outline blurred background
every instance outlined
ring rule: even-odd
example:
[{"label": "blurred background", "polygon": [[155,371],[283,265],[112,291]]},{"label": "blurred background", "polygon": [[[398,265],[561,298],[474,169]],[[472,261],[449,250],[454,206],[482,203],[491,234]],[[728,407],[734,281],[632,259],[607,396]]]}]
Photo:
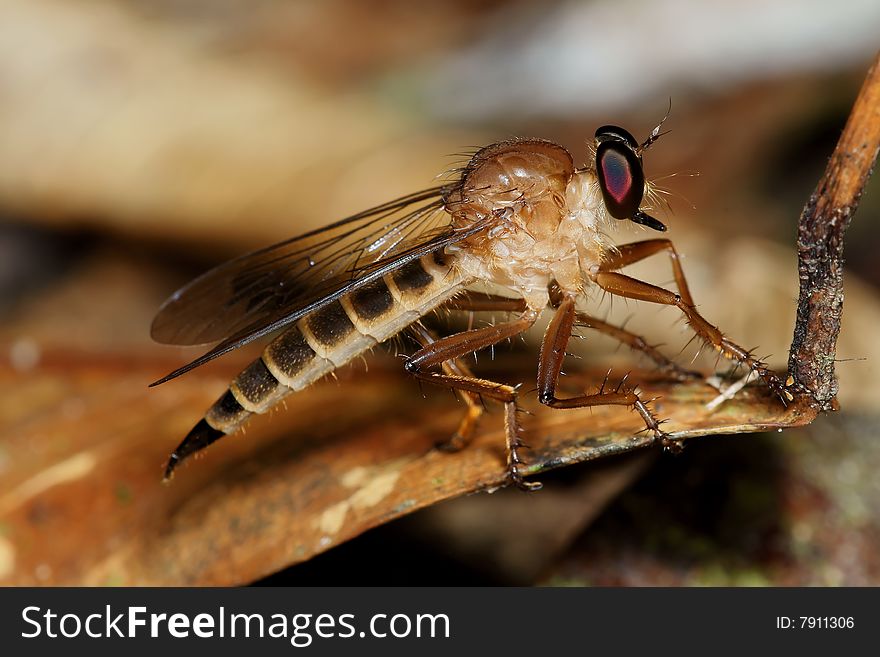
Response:
[{"label": "blurred background", "polygon": [[[235,546],[235,527],[227,527],[230,544],[216,550],[213,578],[173,579],[171,557],[144,574],[137,557],[173,533],[175,541],[206,541],[205,535],[165,520],[196,491],[232,495],[215,481],[218,471],[235,479],[254,448],[244,441],[221,443],[170,487],[159,487],[162,460],[253,353],[238,355],[155,391],[145,385],[198,353],[151,343],[148,325],[163,299],[186,280],[221,261],[424,187],[482,145],[513,136],[541,136],[567,146],[581,166],[597,125],[618,123],[643,140],[671,106],[666,135],[645,155],[647,175],[668,191],[670,207],[657,210],[679,249],[700,310],[732,337],[784,368],[797,299],[795,228],[799,213],[820,176],[879,43],[880,4],[873,0],[736,0],[452,1],[432,3],[338,0],[3,0],[0,4],[0,460],[0,584],[274,583],[672,585],[875,585],[880,583],[880,421],[876,334],[880,320],[877,181],[869,186],[848,236],[846,307],[838,353],[842,411],[796,431],[699,439],[678,459],[643,453],[568,468],[544,477],[545,491],[528,497],[511,490],[442,502],[353,538],[308,561],[295,544],[263,546],[275,555],[269,566]],[[596,298],[593,313],[623,320],[687,364],[695,353],[673,312],[638,304],[609,306]],[[634,356],[590,335],[583,356],[600,367],[625,368]],[[271,443],[290,429],[282,411],[254,430],[257,442]],[[633,271],[663,285],[671,279],[667,262],[660,258]],[[409,386],[394,356],[377,354],[378,367]],[[371,379],[361,368],[342,375],[360,396]],[[621,243],[648,235],[624,224],[612,236]]]}]

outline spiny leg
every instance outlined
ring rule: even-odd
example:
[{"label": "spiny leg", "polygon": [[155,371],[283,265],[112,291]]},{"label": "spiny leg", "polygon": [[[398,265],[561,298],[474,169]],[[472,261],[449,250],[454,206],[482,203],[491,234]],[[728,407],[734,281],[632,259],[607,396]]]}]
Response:
[{"label": "spiny leg", "polygon": [[[437,445],[438,449],[450,452],[459,451],[469,444],[473,436],[478,421],[484,410],[479,395],[459,389],[455,389],[456,394],[466,404],[467,408],[458,428],[450,439]],[[455,359],[442,362],[441,366],[445,374],[466,378],[475,378],[469,367],[459,359]],[[422,347],[426,348],[440,339],[435,333],[419,322],[410,327],[412,334]]]},{"label": "spiny leg", "polygon": [[613,271],[643,260],[661,251],[666,250],[669,256],[676,285],[683,302],[690,306],[695,306],[680,261],[680,257],[670,239],[653,239],[625,244],[615,247],[614,251],[610,252],[600,268],[605,271]]},{"label": "spiny leg", "polygon": [[408,372],[419,379],[430,383],[477,394],[502,402],[505,407],[505,431],[507,447],[507,468],[509,480],[523,490],[537,490],[541,485],[536,482],[525,482],[521,469],[523,462],[519,450],[524,446],[521,440],[517,417],[517,389],[512,386],[474,377],[426,371],[433,367],[442,366],[446,362],[498,343],[521,333],[533,325],[538,316],[537,312],[527,311],[515,321],[467,331],[442,338],[419,350],[406,361],[405,367]]},{"label": "spiny leg", "polygon": [[[486,311],[507,312],[522,312],[526,310],[525,300],[475,292],[468,292],[463,295],[454,298],[444,304],[443,309],[450,310],[460,310],[472,312]],[[437,446],[446,451],[458,451],[467,445],[473,436],[477,422],[483,412],[484,408],[478,395],[457,390],[458,394],[469,407],[457,431],[449,441]],[[442,363],[443,371],[448,374],[474,378],[472,371],[459,358]],[[439,338],[422,324],[417,324],[412,327],[416,338],[425,348]]]},{"label": "spiny leg", "polygon": [[634,388],[625,386],[625,377],[613,392],[605,392],[607,377],[599,392],[594,394],[587,394],[571,398],[561,399],[555,395],[567,346],[571,336],[575,318],[574,298],[568,295],[561,302],[545,333],[542,344],[538,370],[538,392],[540,402],[553,408],[566,409],[608,405],[618,405],[630,407],[638,412],[645,424],[647,430],[653,434],[655,441],[668,450],[679,451],[682,446],[660,429],[660,423],[640,397]]},{"label": "spiny leg", "polygon": [[[695,306],[681,263],[681,258],[670,239],[658,238],[620,245],[610,252],[601,266],[602,270],[613,271],[635,263],[665,250],[669,257],[675,283],[683,302],[691,307]],[[664,369],[672,373],[681,380],[705,378],[698,373],[683,369],[655,349],[646,344],[642,338],[618,328],[590,317],[589,321],[605,323],[605,327],[595,326],[593,327],[627,344],[634,349],[642,351]]]},{"label": "spiny leg", "polygon": [[[471,312],[524,312],[527,307],[524,299],[469,291],[446,302],[443,306],[443,310],[451,310]],[[458,451],[468,445],[472,438],[478,421],[485,409],[479,395],[455,390],[468,407],[458,429],[449,441],[438,445],[439,449],[452,452]],[[465,363],[458,358],[442,363],[443,371],[447,374],[475,378],[473,373]],[[424,347],[440,339],[435,333],[419,322],[411,327],[417,341]]]},{"label": "spiny leg", "polygon": [[654,347],[646,342],[644,338],[625,329],[614,325],[584,313],[576,313],[575,316],[577,324],[596,330],[615,339],[619,342],[628,346],[632,349],[643,353],[656,363],[662,370],[670,374],[676,379],[680,381],[703,379],[701,374],[681,367],[664,355]]},{"label": "spiny leg", "polygon": [[[776,374],[748,351],[725,337],[718,328],[707,321],[695,308],[676,252],[668,240],[649,240],[649,241],[624,245],[604,263],[590,271],[590,278],[605,291],[618,296],[676,307],[682,311],[692,329],[706,344],[710,345],[723,356],[734,363],[743,364],[761,377],[770,389],[784,400],[792,398]],[[611,270],[630,265],[663,249],[668,249],[672,258],[673,269],[679,294]]]}]

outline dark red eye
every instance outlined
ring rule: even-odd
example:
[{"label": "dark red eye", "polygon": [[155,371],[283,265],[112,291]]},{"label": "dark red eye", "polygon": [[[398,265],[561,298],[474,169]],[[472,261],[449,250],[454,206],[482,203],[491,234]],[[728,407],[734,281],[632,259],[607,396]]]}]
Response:
[{"label": "dark red eye", "polygon": [[610,140],[600,142],[597,148],[596,159],[596,167],[603,198],[608,212],[617,219],[631,219],[639,209],[643,197],[645,180],[641,162],[633,149],[626,141]]}]

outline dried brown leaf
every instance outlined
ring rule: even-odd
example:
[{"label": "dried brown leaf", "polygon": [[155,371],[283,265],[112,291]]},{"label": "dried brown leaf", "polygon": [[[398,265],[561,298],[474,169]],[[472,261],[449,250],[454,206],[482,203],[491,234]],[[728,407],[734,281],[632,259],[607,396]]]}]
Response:
[{"label": "dried brown leaf", "polygon": [[[462,410],[452,397],[438,392],[420,400],[416,386],[401,373],[381,366],[368,373],[350,371],[342,385],[326,382],[289,398],[286,411],[253,422],[246,435],[227,439],[181,471],[170,485],[160,484],[163,459],[192,422],[194,408],[205,408],[225,379],[199,373],[152,392],[143,387],[165,364],[139,359],[100,362],[46,354],[42,364],[24,379],[7,366],[0,373],[0,383],[8,391],[1,408],[6,434],[2,439],[5,468],[0,476],[3,559],[0,582],[16,584],[243,584],[312,556],[387,521],[444,499],[504,484],[503,437],[498,414],[488,416],[482,433],[468,449],[452,455],[434,450],[434,443],[450,434]],[[527,420],[532,473],[648,446],[652,439],[639,434],[639,417],[620,409],[559,411],[530,407],[534,415]],[[642,376],[646,395],[663,395],[656,403],[657,413],[671,420],[669,429],[682,438],[798,425],[809,421],[814,415],[794,405],[786,409],[752,389],[713,413],[704,410],[715,391],[701,384],[684,386]],[[596,376],[576,375],[566,380],[573,385],[595,385]],[[502,374],[517,376],[518,358],[509,358]]]}]

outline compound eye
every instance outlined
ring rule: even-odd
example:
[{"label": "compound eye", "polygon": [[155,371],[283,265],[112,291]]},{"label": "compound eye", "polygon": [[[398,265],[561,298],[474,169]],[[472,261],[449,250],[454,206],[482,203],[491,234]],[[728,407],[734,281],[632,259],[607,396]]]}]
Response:
[{"label": "compound eye", "polygon": [[645,180],[641,163],[635,152],[626,143],[614,140],[600,142],[596,154],[596,168],[603,197],[608,212],[617,219],[632,218],[639,209],[644,193]]}]

